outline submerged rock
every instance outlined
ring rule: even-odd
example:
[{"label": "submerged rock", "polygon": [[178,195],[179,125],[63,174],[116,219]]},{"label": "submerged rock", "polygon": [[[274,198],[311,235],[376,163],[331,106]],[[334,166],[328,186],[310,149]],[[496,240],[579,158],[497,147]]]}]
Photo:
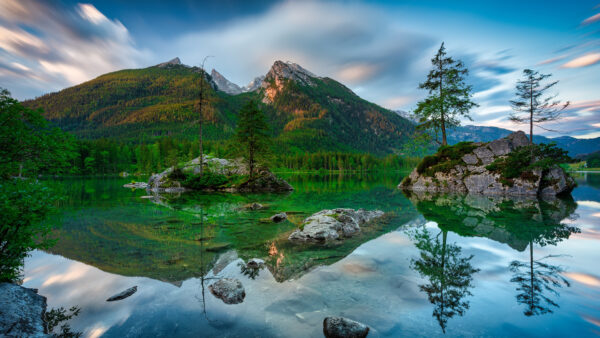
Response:
[{"label": "submerged rock", "polygon": [[247,192],[261,192],[265,191],[274,192],[285,192],[294,190],[292,186],[286,181],[277,177],[271,172],[265,169],[263,169],[254,177],[244,182],[233,188],[234,191]]},{"label": "submerged rock", "polygon": [[270,217],[270,220],[275,223],[278,223],[286,220],[287,219],[287,215],[285,212],[283,213],[276,214]]},{"label": "submerged rock", "polygon": [[116,294],[110,297],[105,301],[109,302],[112,301],[116,301],[124,299],[129,297],[135,293],[137,292],[137,286],[133,286],[135,287],[132,287],[123,291],[123,292]]},{"label": "submerged rock", "polygon": [[489,195],[515,195],[526,196],[549,195],[553,196],[570,192],[575,186],[575,182],[561,167],[555,166],[545,170],[537,169],[532,169],[523,172],[520,176],[508,179],[502,176],[501,170],[492,168],[497,164],[489,165],[493,163],[501,163],[514,151],[521,147],[529,145],[529,141],[524,132],[520,131],[511,134],[504,138],[498,139],[488,143],[465,143],[442,150],[437,154],[426,158],[402,181],[398,187],[404,190],[419,192],[459,192]]},{"label": "submerged rock", "polygon": [[43,318],[47,306],[45,297],[38,295],[36,290],[26,288],[10,283],[0,283],[0,337],[48,337],[45,333],[45,324]]},{"label": "submerged rock", "polygon": [[123,187],[128,188],[141,189],[145,189],[148,187],[148,183],[144,182],[134,182],[130,183],[123,185]]},{"label": "submerged rock", "polygon": [[337,208],[339,209],[324,210],[314,214],[304,220],[300,228],[292,233],[288,239],[291,241],[321,241],[336,240],[345,237],[349,237],[359,232],[361,226],[374,219],[383,216],[384,212],[379,210],[369,211],[362,209],[355,210],[351,209]]},{"label": "submerged rock", "polygon": [[237,304],[242,303],[245,297],[245,290],[240,280],[228,278],[223,278],[209,286],[210,292],[216,297],[220,299],[226,304]]},{"label": "submerged rock", "polygon": [[370,328],[366,325],[356,321],[341,317],[335,317],[331,316],[324,319],[323,324],[323,332],[326,338],[363,338],[367,336],[369,332]]},{"label": "submerged rock", "polygon": [[265,206],[259,203],[253,202],[255,203],[250,203],[243,206],[243,209],[248,210],[260,210],[265,208]]}]

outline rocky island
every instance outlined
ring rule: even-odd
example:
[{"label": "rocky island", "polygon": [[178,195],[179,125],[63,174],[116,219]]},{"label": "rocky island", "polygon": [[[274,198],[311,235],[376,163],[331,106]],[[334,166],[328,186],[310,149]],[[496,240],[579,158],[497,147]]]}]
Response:
[{"label": "rocky island", "polygon": [[160,173],[151,175],[148,182],[133,182],[123,186],[129,188],[142,188],[154,193],[175,193],[187,191],[213,191],[236,192],[283,192],[292,191],[293,187],[284,180],[279,178],[266,168],[260,168],[251,178],[247,167],[241,159],[222,159],[209,156],[203,156],[204,172],[200,176],[200,158],[196,158],[178,167],[171,167]]},{"label": "rocky island", "polygon": [[524,132],[520,131],[488,143],[470,142],[461,142],[453,146],[442,146],[435,155],[425,157],[413,171],[399,185],[399,189],[418,192],[450,192],[473,193],[488,195],[553,196],[569,193],[576,186],[575,182],[558,164],[568,158],[562,150],[548,145],[530,145],[527,137]]}]

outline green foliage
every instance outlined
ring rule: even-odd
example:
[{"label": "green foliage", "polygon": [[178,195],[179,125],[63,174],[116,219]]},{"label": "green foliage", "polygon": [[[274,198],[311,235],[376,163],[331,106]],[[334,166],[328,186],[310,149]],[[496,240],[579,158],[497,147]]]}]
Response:
[{"label": "green foliage", "polygon": [[558,164],[572,161],[565,150],[559,148],[554,144],[535,144],[529,146],[521,147],[509,153],[506,157],[498,158],[485,168],[493,172],[497,172],[501,174],[501,182],[506,185],[512,186],[512,179],[519,178],[533,180],[539,178],[531,173],[536,169],[543,171],[550,169]]},{"label": "green foliage", "polygon": [[29,251],[36,249],[44,249],[49,247],[54,243],[49,237],[51,227],[44,222],[45,217],[53,210],[53,203],[56,199],[51,190],[39,182],[30,180],[16,180],[0,180],[0,214],[2,218],[0,225],[0,282],[16,282],[19,278],[20,272],[23,262]]},{"label": "green foliage", "polygon": [[59,129],[51,127],[43,117],[41,111],[27,108],[11,97],[8,91],[0,88],[0,177],[6,178],[12,175],[18,176],[35,174],[40,171],[48,173],[63,173],[68,172],[75,154],[74,147],[75,143],[73,138]]},{"label": "green foliage", "polygon": [[250,177],[254,175],[258,166],[266,164],[271,151],[270,148],[271,142],[269,128],[265,115],[259,108],[255,101],[251,100],[241,109],[238,125],[233,140],[236,144],[234,152],[243,157],[248,166]]},{"label": "green foliage", "polygon": [[168,174],[168,178],[171,180],[180,181],[184,181],[188,179],[187,175],[179,168],[175,168],[172,172]]},{"label": "green foliage", "polygon": [[227,185],[230,181],[227,176],[206,171],[201,175],[193,175],[189,177],[183,181],[182,185],[187,188],[195,190],[212,189],[217,189]]},{"label": "green foliage", "polygon": [[55,329],[62,323],[68,321],[74,317],[78,316],[81,309],[75,306],[73,306],[68,310],[63,307],[58,308],[54,308],[49,311],[45,312],[44,317],[48,330],[52,337],[61,338],[77,338],[82,336],[82,332],[73,332],[69,324],[65,323],[60,326],[60,330],[58,333],[54,333]]},{"label": "green foliage", "polygon": [[459,119],[461,116],[470,119],[469,110],[473,107],[477,106],[471,99],[472,87],[466,84],[464,78],[469,73],[463,63],[446,56],[444,44],[443,42],[435,57],[431,60],[432,68],[428,75],[427,80],[419,85],[419,89],[425,89],[429,92],[429,96],[418,103],[414,113],[419,119],[421,129],[433,131],[436,136],[440,130],[442,134],[441,145],[447,145],[446,129],[452,127],[460,125]]},{"label": "green foliage", "polygon": [[461,142],[451,146],[441,146],[436,154],[424,157],[417,167],[417,173],[433,177],[436,172],[448,172],[457,165],[463,164],[462,159],[463,156],[473,151],[477,146],[470,142]]}]

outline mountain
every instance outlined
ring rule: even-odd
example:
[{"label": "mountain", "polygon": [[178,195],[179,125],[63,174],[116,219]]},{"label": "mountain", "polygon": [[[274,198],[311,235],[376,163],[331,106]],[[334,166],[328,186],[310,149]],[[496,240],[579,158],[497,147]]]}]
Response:
[{"label": "mountain", "polygon": [[275,140],[277,151],[299,153],[310,151],[357,151],[383,155],[396,152],[414,128],[412,123],[393,112],[362,99],[342,84],[332,79],[317,76],[295,63],[276,61],[265,76],[259,76],[247,86],[242,88],[232,83],[215,70],[210,76],[197,67],[186,66],[176,59],[147,68],[123,70],[103,75],[82,84],[24,102],[28,107],[44,109],[47,118],[65,130],[85,139],[107,137],[136,142],[147,141],[166,135],[191,139],[196,137],[198,116],[195,109],[201,81],[205,81],[206,95],[211,103],[211,109],[204,110],[204,134],[208,140],[220,140],[229,138],[233,133],[241,106],[249,99],[259,101],[269,120]]},{"label": "mountain", "polygon": [[[503,128],[482,126],[467,125],[454,128],[449,130],[448,137],[449,144],[455,144],[462,141],[489,142],[496,139],[508,136],[512,131]],[[534,135],[534,143],[555,143],[561,148],[569,152],[570,156],[574,157],[581,154],[585,154],[600,150],[600,138],[588,139],[579,139],[569,136],[565,136],[554,138],[550,138],[538,135]]]},{"label": "mountain", "polygon": [[226,93],[231,95],[235,95],[239,94],[243,92],[243,89],[241,88],[237,85],[231,82],[218,72],[214,69],[213,69],[211,73],[211,76],[218,89]]}]

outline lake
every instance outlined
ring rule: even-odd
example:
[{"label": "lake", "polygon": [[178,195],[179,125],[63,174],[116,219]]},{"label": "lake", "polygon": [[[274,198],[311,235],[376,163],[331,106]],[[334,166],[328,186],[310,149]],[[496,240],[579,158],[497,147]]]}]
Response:
[{"label": "lake", "polygon": [[[60,212],[49,220],[63,225],[56,231],[57,243],[50,251],[32,251],[24,267],[24,286],[37,289],[48,298],[48,308],[79,306],[82,313],[70,321],[71,327],[89,337],[214,336],[241,337],[321,337],[323,319],[327,316],[343,316],[371,326],[370,337],[424,336],[594,336],[600,333],[600,173],[577,174],[578,185],[571,198],[548,200],[450,195],[406,195],[396,188],[403,173],[375,173],[362,175],[285,175],[296,190],[288,194],[251,194],[189,193],[161,198],[141,198],[147,192],[122,188],[128,179],[68,179],[49,182],[66,197],[60,203]],[[308,216],[321,210],[341,207],[383,210],[386,216],[362,228],[361,234],[338,243],[299,245],[290,244],[286,237]],[[224,277],[240,279],[247,295],[241,304],[226,304],[211,294],[207,286]],[[121,301],[107,302],[108,297],[136,285],[139,291]],[[269,216],[286,211],[289,220],[276,224],[268,221]],[[248,269],[244,263],[256,257],[266,261],[262,268]],[[263,210],[247,210],[244,206],[255,201],[267,206]]]}]

